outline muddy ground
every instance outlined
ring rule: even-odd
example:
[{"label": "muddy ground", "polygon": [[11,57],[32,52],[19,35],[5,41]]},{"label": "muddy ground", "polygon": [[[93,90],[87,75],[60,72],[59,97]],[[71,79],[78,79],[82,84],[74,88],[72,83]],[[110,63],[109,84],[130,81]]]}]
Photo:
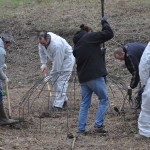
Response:
[{"label": "muddy ground", "polygon": [[[16,40],[16,44],[11,46],[7,52],[7,57],[6,62],[8,66],[7,74],[10,79],[10,92],[13,117],[19,117],[19,105],[22,100],[23,95],[38,81],[42,78],[42,74],[40,71],[40,66],[37,45],[37,35],[39,31],[43,30],[55,32],[65,38],[72,46],[72,37],[82,23],[89,25],[96,31],[100,30],[101,28],[99,19],[101,15],[101,6],[100,1],[96,0],[43,0],[35,0],[31,1],[17,1],[14,3],[11,1],[0,1],[0,32],[7,29],[11,30]],[[69,131],[67,127],[66,110],[61,114],[54,114],[49,118],[39,119],[37,116],[37,111],[38,113],[46,109],[48,97],[48,92],[45,87],[40,97],[35,98],[40,89],[35,90],[34,94],[29,98],[25,98],[33,104],[30,110],[29,115],[26,120],[31,122],[19,127],[0,127],[0,147],[7,150],[15,149],[26,150],[45,150],[62,149],[67,150],[71,149],[73,139],[67,139],[67,130],[75,135],[76,129],[78,112],[80,100],[79,84],[72,80],[70,83],[68,94],[70,100],[69,111]],[[114,49],[119,46],[111,41],[106,44],[107,50],[106,59],[108,70],[115,78],[108,78],[108,86],[110,105],[106,119],[105,125],[109,132],[109,136],[103,137],[93,134],[77,138],[74,145],[74,149],[79,150],[97,150],[101,149],[107,150],[111,150],[115,149],[120,150],[150,150],[150,145],[148,139],[137,140],[134,136],[137,131],[137,123],[135,113],[135,111],[131,109],[127,101],[125,105],[125,114],[118,115],[113,109],[116,105],[119,109],[126,93],[125,94],[124,86],[119,85],[122,81],[126,87],[129,84],[130,76],[123,64],[114,60],[113,53]],[[107,0],[105,3],[105,13],[115,33],[114,39],[121,44],[124,44],[128,42],[139,41],[145,43],[149,42],[150,26],[150,17],[149,19],[150,4],[149,0]],[[89,117],[87,126],[87,130],[92,131],[93,127],[94,114],[96,110],[97,98],[93,97],[92,105],[89,111]],[[7,97],[5,97],[5,105],[7,109]],[[28,102],[24,107],[26,112]],[[23,110],[23,103],[21,106],[21,110]]]}]

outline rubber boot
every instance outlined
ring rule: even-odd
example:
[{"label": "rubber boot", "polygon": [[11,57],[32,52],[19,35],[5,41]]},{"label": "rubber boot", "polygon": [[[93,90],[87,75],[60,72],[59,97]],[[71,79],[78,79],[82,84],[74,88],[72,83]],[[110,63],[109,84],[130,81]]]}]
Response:
[{"label": "rubber boot", "polygon": [[18,120],[10,119],[6,116],[4,109],[3,102],[0,102],[0,126],[5,125],[11,125],[15,124],[19,122]]}]

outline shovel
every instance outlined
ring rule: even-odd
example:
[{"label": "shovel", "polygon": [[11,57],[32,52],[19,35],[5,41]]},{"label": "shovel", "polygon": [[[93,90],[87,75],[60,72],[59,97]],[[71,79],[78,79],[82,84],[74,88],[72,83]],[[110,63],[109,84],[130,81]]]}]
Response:
[{"label": "shovel", "polygon": [[[9,90],[8,86],[8,82],[6,81],[5,80],[6,86],[7,97],[8,111],[8,115],[10,119],[11,117],[12,111],[11,111],[10,98]],[[6,70],[5,73],[6,75]]]},{"label": "shovel", "polygon": [[[47,87],[49,91],[49,94],[51,100],[52,95],[51,91],[51,87],[48,81],[47,83]],[[46,70],[45,68],[43,72],[45,78],[47,75]],[[50,99],[48,102],[48,110],[50,110]]]}]

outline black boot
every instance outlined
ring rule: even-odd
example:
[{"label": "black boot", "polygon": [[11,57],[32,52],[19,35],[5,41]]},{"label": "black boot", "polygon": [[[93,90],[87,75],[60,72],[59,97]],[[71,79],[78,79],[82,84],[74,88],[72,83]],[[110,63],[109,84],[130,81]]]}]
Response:
[{"label": "black boot", "polygon": [[10,119],[6,116],[4,109],[3,102],[0,102],[0,123],[1,127],[3,125],[10,125],[15,124],[19,122],[18,120]]}]

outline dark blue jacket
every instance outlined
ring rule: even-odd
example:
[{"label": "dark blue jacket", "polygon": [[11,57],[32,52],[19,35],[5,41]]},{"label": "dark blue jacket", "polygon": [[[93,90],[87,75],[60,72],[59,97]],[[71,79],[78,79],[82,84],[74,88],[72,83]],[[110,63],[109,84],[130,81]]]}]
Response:
[{"label": "dark blue jacket", "polygon": [[130,87],[133,88],[137,87],[138,84],[140,79],[139,78],[139,67],[138,69],[140,61],[140,60],[144,50],[145,50],[146,46],[147,45],[140,43],[136,43],[137,42],[133,43],[129,43],[125,45],[123,49],[125,53],[125,64],[127,68],[132,75],[131,81],[130,83]]}]

